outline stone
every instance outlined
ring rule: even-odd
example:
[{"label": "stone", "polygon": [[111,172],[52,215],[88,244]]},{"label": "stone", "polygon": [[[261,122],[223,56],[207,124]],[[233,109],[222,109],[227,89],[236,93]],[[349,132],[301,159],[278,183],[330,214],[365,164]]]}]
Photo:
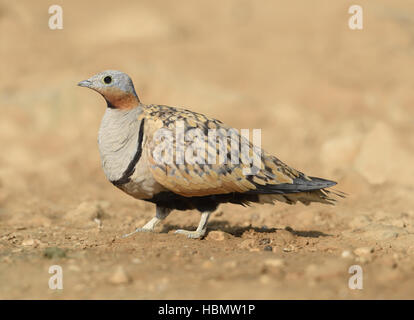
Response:
[{"label": "stone", "polygon": [[374,253],[374,248],[370,247],[359,247],[354,250],[355,255],[360,256],[368,256]]},{"label": "stone", "polygon": [[283,248],[283,251],[286,252],[292,252],[296,250],[296,247],[292,245],[288,245],[288,246]]},{"label": "stone", "polygon": [[225,240],[230,238],[230,235],[227,233],[220,231],[210,231],[207,235],[206,239],[208,240],[221,241]]},{"label": "stone", "polygon": [[363,263],[371,262],[373,258],[373,255],[374,249],[370,247],[361,247],[354,250],[355,255],[357,255],[356,261]]},{"label": "stone", "polygon": [[353,259],[354,257],[354,256],[350,250],[345,250],[341,253],[341,257],[345,259]]},{"label": "stone", "polygon": [[115,285],[118,285],[130,283],[132,279],[131,279],[122,266],[118,266],[113,274],[108,278],[108,282]]},{"label": "stone", "polygon": [[262,238],[264,239],[260,239],[258,242],[259,245],[267,245],[271,243],[271,239],[267,238]]},{"label": "stone", "polygon": [[276,258],[272,258],[274,259],[267,259],[264,261],[264,265],[267,267],[275,268],[279,268],[284,266],[284,260]]},{"label": "stone", "polygon": [[260,283],[262,284],[266,284],[270,283],[271,279],[268,275],[264,274],[262,274],[259,278]]},{"label": "stone", "polygon": [[35,244],[35,240],[33,239],[26,239],[22,241],[22,245],[25,246],[33,246]]}]

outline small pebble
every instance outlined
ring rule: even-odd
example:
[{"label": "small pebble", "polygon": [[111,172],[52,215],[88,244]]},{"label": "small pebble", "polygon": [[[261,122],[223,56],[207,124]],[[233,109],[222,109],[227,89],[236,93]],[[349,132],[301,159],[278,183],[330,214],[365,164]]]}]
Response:
[{"label": "small pebble", "polygon": [[295,250],[295,247],[292,245],[287,246],[289,247],[284,247],[283,250],[285,252],[291,252]]},{"label": "small pebble", "polygon": [[268,259],[264,261],[264,265],[268,267],[278,268],[283,266],[284,265],[284,261],[281,259]]},{"label": "small pebble", "polygon": [[259,279],[260,283],[264,284],[268,284],[270,282],[271,278],[267,275],[263,274],[265,275],[261,275]]},{"label": "small pebble", "polygon": [[370,247],[360,247],[356,249],[355,248],[354,253],[358,256],[366,256],[370,255],[374,252],[374,248]]},{"label": "small pebble", "polygon": [[122,266],[118,266],[114,273],[108,278],[109,283],[116,285],[125,284],[131,282],[131,278],[128,275]]},{"label": "small pebble", "polygon": [[230,237],[229,234],[226,233],[221,231],[210,231],[207,236],[206,238],[207,240],[222,241],[229,238]]},{"label": "small pebble", "polygon": [[270,244],[271,240],[267,238],[263,238],[265,239],[260,239],[259,241],[259,245],[265,245]]},{"label": "small pebble", "polygon": [[341,255],[342,258],[349,259],[353,258],[353,256],[352,252],[348,250],[344,250]]},{"label": "small pebble", "polygon": [[374,248],[368,247],[361,247],[354,250],[355,255],[357,255],[357,261],[361,263],[366,263],[371,261],[373,256],[372,255],[373,251],[374,253]]},{"label": "small pebble", "polygon": [[26,239],[22,241],[22,245],[25,246],[31,246],[35,244],[35,243],[34,239]]}]

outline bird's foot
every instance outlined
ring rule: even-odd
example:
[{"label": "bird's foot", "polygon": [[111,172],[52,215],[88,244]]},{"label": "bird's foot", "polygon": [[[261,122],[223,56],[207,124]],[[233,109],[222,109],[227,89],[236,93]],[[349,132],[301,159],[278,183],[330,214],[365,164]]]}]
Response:
[{"label": "bird's foot", "polygon": [[122,238],[126,238],[130,236],[136,234],[134,233],[145,232],[153,232],[154,230],[149,228],[141,227],[143,228],[138,228],[134,231],[130,233],[122,235]]},{"label": "bird's foot", "polygon": [[203,238],[206,232],[205,228],[204,230],[201,230],[191,231],[180,229],[179,229],[174,232],[176,234],[182,234],[187,236],[188,238],[197,239]]},{"label": "bird's foot", "polygon": [[122,238],[125,238],[130,236],[136,233],[141,232],[153,232],[156,226],[167,216],[168,216],[169,210],[167,213],[161,214],[161,209],[159,208],[156,209],[159,210],[156,217],[152,218],[149,222],[142,227],[140,228],[138,228],[134,231],[128,234],[123,235]]}]

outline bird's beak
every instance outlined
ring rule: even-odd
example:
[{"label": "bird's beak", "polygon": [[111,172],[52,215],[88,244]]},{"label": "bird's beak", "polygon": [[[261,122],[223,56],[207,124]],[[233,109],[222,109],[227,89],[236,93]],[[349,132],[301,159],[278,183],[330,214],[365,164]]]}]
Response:
[{"label": "bird's beak", "polygon": [[92,84],[93,83],[89,80],[86,80],[79,82],[77,85],[81,87],[86,87],[90,88]]}]

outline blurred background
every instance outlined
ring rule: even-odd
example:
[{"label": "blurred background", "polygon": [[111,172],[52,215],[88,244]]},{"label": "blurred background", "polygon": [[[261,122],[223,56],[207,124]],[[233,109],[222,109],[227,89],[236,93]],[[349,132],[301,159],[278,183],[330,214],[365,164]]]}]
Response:
[{"label": "blurred background", "polygon": [[[0,1],[0,262],[0,298],[7,298],[305,298],[413,298],[414,210],[414,122],[413,68],[414,64],[414,1],[356,1],[363,9],[363,30],[351,30],[348,26],[350,1],[267,1],[237,0],[215,1],[141,1]],[[196,227],[199,217],[195,212],[176,212],[169,217],[161,235],[142,235],[119,241],[118,236],[141,225],[154,214],[154,206],[130,198],[107,182],[102,172],[97,145],[97,133],[106,105],[100,95],[76,86],[78,82],[106,69],[116,69],[130,74],[142,103],[184,107],[218,119],[236,128],[261,128],[262,146],[288,164],[308,174],[338,181],[338,188],[350,195],[336,207],[313,206],[254,206],[247,209],[224,205],[212,221],[212,235],[203,241],[188,241],[172,234],[174,227]],[[51,257],[67,271],[64,290],[57,293],[47,287],[49,260],[42,255],[47,247],[60,247],[67,253],[65,258]],[[348,266],[361,263],[368,279],[361,291],[348,289]],[[63,30],[50,30],[48,9],[53,3],[63,8]],[[263,226],[276,228],[276,232],[265,232]],[[294,232],[284,230],[289,225]]]}]

